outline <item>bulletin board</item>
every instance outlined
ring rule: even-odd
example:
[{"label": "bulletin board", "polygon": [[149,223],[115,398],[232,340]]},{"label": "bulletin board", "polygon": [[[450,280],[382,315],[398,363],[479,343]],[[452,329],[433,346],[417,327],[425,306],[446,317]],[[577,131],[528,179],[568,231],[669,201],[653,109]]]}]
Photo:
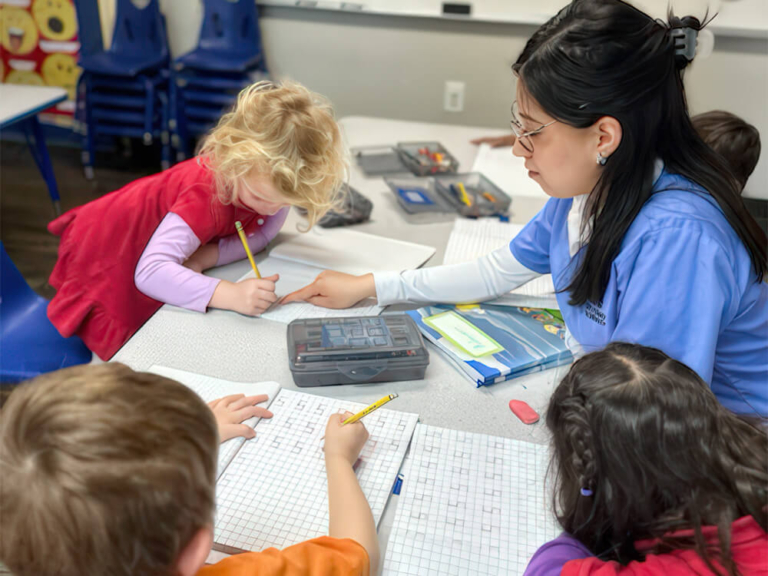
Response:
[{"label": "bulletin board", "polygon": [[72,126],[77,82],[81,70],[77,64],[80,47],[74,0],[0,0],[0,80],[5,83],[63,87],[68,92],[69,98],[39,115],[42,121],[66,127]]}]

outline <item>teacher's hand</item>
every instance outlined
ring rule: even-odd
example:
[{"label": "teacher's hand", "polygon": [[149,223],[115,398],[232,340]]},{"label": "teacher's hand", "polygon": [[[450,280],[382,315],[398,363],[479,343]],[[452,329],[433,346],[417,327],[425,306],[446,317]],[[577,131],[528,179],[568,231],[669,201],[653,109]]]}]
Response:
[{"label": "teacher's hand", "polygon": [[375,285],[372,273],[358,276],[327,270],[320,273],[312,283],[283,297],[278,303],[283,304],[298,301],[305,301],[318,306],[337,309],[348,308],[367,297],[376,297]]}]

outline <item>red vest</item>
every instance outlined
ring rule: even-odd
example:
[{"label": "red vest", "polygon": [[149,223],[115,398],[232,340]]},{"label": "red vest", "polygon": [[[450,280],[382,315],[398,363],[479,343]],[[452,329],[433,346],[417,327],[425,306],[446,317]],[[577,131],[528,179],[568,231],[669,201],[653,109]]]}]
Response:
[{"label": "red vest", "polygon": [[[565,564],[560,576],[705,576],[714,574],[695,550],[676,550],[663,554],[648,554],[643,562],[632,561],[626,567],[612,561],[606,562],[593,557],[570,561]],[[742,576],[768,576],[768,535],[751,516],[745,516],[733,522],[731,526],[731,554]],[[718,547],[717,527],[706,526],[701,529],[708,544]],[[652,551],[655,541],[639,541],[634,544],[638,550]],[[675,532],[669,536],[692,536],[693,530]],[[718,562],[713,561],[714,566],[719,569],[721,574],[726,573]]]},{"label": "red vest", "polygon": [[217,199],[212,174],[193,158],[160,173],[137,180],[99,199],[69,211],[49,224],[48,231],[61,237],[57,262],[48,282],[58,291],[48,306],[48,317],[61,334],[66,337],[76,334],[102,359],[109,359],[163,304],[139,292],[134,283],[135,268],[149,240],[160,223],[169,212],[175,213],[187,223],[203,245],[236,233],[235,221],[241,220],[247,234],[258,228],[258,214],[246,209],[223,204]]}]

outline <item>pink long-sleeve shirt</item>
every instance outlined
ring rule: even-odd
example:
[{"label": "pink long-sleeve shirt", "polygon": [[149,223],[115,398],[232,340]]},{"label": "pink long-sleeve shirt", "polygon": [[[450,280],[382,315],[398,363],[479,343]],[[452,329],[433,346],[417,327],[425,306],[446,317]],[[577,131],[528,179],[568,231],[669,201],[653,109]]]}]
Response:
[{"label": "pink long-sleeve shirt", "polygon": [[[134,280],[139,291],[155,300],[196,311],[205,312],[220,279],[205,276],[182,265],[200,246],[200,242],[192,230],[180,216],[171,212],[166,215],[154,233],[143,252],[135,270]],[[283,225],[290,209],[285,207],[272,216],[264,216],[259,228],[248,236],[248,244],[252,253],[261,252],[277,234]],[[238,235],[234,234],[220,240],[218,244],[218,258],[216,266],[221,266],[246,257],[243,245]]]}]

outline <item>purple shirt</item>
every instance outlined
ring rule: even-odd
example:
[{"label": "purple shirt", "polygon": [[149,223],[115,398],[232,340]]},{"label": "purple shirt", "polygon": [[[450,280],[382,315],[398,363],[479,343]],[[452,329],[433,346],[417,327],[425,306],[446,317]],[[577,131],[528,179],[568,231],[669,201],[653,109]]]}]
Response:
[{"label": "purple shirt", "polygon": [[[196,311],[205,312],[220,279],[208,277],[183,266],[184,262],[200,247],[200,242],[192,230],[182,218],[174,213],[168,213],[155,231],[143,252],[135,270],[134,279],[138,290],[155,300]],[[259,252],[276,236],[286,219],[289,209],[285,207],[272,216],[265,216],[259,228],[248,236],[248,245],[253,254]],[[245,250],[238,235],[234,234],[220,240],[218,244],[218,258],[216,266],[220,266],[246,257]]]},{"label": "purple shirt", "polygon": [[567,533],[562,533],[559,537],[541,546],[533,556],[524,572],[524,576],[559,576],[565,564],[572,560],[586,558],[593,556],[585,546]]}]

